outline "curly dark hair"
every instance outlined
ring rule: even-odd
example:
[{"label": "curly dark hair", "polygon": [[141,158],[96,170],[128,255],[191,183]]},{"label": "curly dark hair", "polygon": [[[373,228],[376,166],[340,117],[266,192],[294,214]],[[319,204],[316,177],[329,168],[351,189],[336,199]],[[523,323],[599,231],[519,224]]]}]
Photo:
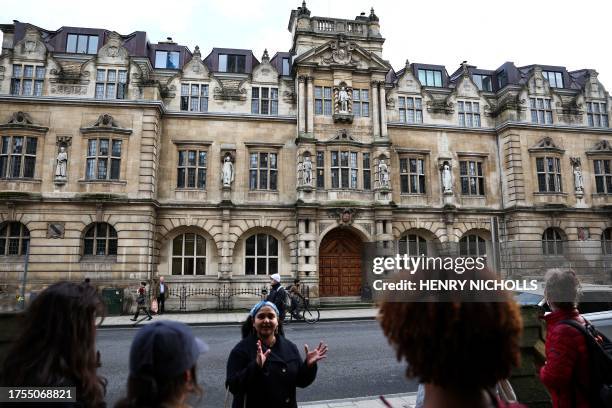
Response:
[{"label": "curly dark hair", "polygon": [[104,398],[106,390],[106,379],[97,375],[98,357],[95,346],[96,330],[96,317],[104,317],[104,305],[94,286],[84,283],[59,282],[48,287],[37,296],[26,311],[23,330],[9,351],[3,364],[0,382],[1,386],[76,386],[76,399],[87,407],[105,407]]},{"label": "curly dark hair", "polygon": [[[499,291],[497,301],[466,301],[446,299],[443,301],[385,302],[381,305],[379,318],[384,334],[396,350],[398,361],[404,359],[409,363],[405,373],[409,377],[415,377],[424,383],[432,383],[441,387],[467,395],[478,392],[484,388],[493,387],[498,381],[509,377],[512,367],[518,366],[520,359],[519,349],[522,330],[522,322],[519,307],[508,292]],[[485,269],[474,273],[472,279],[497,279],[494,274]],[[457,275],[451,270],[446,271],[437,271],[439,279],[456,279]]]}]

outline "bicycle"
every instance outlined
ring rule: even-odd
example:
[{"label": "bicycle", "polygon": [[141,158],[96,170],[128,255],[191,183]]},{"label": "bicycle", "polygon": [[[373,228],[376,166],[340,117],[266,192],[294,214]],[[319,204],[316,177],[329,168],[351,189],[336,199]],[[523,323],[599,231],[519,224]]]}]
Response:
[{"label": "bicycle", "polygon": [[297,306],[293,314],[292,314],[290,310],[287,311],[285,322],[294,321],[305,321],[306,323],[313,324],[319,321],[320,317],[320,312],[318,308],[310,306],[309,298],[300,298],[297,302]]}]

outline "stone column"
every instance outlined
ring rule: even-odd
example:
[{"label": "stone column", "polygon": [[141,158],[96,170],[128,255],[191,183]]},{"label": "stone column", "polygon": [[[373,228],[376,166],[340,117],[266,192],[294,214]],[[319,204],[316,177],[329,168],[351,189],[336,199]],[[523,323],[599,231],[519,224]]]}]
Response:
[{"label": "stone column", "polygon": [[306,99],[307,97],[306,105],[307,115],[306,132],[310,134],[310,135],[314,137],[314,81],[314,77],[307,77],[307,90]]},{"label": "stone column", "polygon": [[232,254],[233,250],[230,249],[230,239],[229,234],[231,215],[230,209],[226,208],[222,210],[222,243],[221,254],[220,277],[222,279],[231,279],[232,263]]},{"label": "stone column", "polygon": [[306,104],[305,86],[304,82],[306,77],[302,76],[298,76],[298,92],[297,96],[298,108],[298,135],[302,135],[305,131],[306,115],[305,117],[306,111],[306,107],[305,102]]},{"label": "stone column", "polygon": [[378,85],[376,81],[374,81],[370,84],[372,85],[371,89],[372,99],[372,128],[375,141],[380,135],[379,116],[379,110],[378,106],[379,104]]},{"label": "stone column", "polygon": [[379,117],[380,122],[381,136],[383,138],[388,138],[386,114],[386,96],[385,83],[386,82],[382,81],[378,83],[380,88],[379,93],[380,99],[379,103],[380,109],[380,119]]}]

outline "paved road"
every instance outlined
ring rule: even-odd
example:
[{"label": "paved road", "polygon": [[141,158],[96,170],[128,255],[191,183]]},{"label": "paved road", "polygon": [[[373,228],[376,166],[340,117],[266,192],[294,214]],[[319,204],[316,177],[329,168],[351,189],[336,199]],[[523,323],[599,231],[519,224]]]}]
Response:
[{"label": "paved road", "polygon": [[[404,365],[397,362],[393,352],[375,321],[353,321],[351,322],[320,322],[314,325],[294,324],[287,327],[286,336],[302,350],[304,342],[313,347],[323,339],[330,347],[329,357],[320,363],[319,372],[314,384],[305,389],[298,389],[297,401],[311,401],[408,392],[416,390],[416,383],[405,381],[404,374]],[[222,407],[225,394],[224,385],[226,361],[230,351],[240,338],[240,331],[238,326],[193,327],[197,335],[208,343],[211,350],[200,359],[198,369],[198,379],[205,391],[205,395],[197,406],[210,407]],[[129,346],[135,333],[135,329],[99,329],[97,344],[102,356],[102,366],[101,373],[109,380],[107,400],[112,406],[124,392],[128,371]]]}]

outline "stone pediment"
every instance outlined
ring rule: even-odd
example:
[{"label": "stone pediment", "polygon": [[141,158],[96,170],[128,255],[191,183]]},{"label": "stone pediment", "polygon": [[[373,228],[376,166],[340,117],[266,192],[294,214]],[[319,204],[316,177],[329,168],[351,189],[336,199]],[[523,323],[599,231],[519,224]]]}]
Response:
[{"label": "stone pediment", "polygon": [[48,129],[48,127],[41,126],[34,123],[31,117],[27,112],[19,111],[12,114],[7,122],[0,124],[0,129],[10,129],[31,130],[39,132],[46,132]]},{"label": "stone pediment", "polygon": [[373,53],[368,51],[354,42],[347,40],[341,35],[338,39],[330,41],[299,56],[294,62],[299,65],[306,65],[322,67],[341,67],[347,69],[372,70],[377,70],[387,72],[391,69],[390,63]]},{"label": "stone pediment", "polygon": [[245,79],[226,78],[215,76],[215,80],[216,79],[220,86],[214,89],[214,99],[219,100],[224,100],[245,101],[247,97],[247,90],[243,86]]},{"label": "stone pediment", "polygon": [[209,79],[210,73],[208,67],[202,62],[200,48],[196,45],[192,58],[183,68],[182,77],[184,79]]},{"label": "stone pediment", "polygon": [[131,129],[124,128],[120,126],[117,122],[111,115],[107,114],[101,114],[95,123],[88,127],[85,127],[80,129],[82,133],[109,133],[124,134],[128,135],[132,133]]},{"label": "stone pediment", "polygon": [[127,49],[123,45],[123,39],[119,34],[115,32],[111,32],[109,35],[107,40],[103,47],[102,46],[98,52],[98,62],[112,64],[116,64],[125,65],[128,63],[129,53]]},{"label": "stone pediment", "polygon": [[562,153],[565,151],[555,143],[551,137],[543,137],[540,141],[530,148],[528,150],[531,152],[545,151],[549,152]]},{"label": "stone pediment", "polygon": [[612,145],[609,141],[604,139],[597,142],[591,149],[586,152],[587,156],[596,155],[603,155],[608,156],[612,155]]},{"label": "stone pediment", "polygon": [[16,58],[22,58],[30,60],[45,60],[46,56],[47,48],[43,41],[39,30],[31,26],[28,26],[25,31],[24,38],[17,43],[14,48]]}]

